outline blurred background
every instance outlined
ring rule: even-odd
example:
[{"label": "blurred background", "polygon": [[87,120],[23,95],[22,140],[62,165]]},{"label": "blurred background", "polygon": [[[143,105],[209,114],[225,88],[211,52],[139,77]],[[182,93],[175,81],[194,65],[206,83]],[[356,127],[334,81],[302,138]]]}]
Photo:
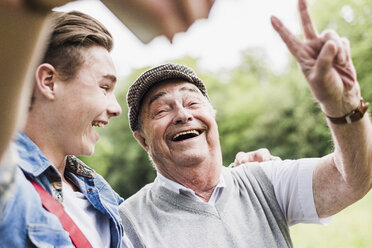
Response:
[{"label": "blurred background", "polygon": [[[148,44],[143,44],[98,1],[82,1],[59,8],[64,11],[75,9],[90,14],[102,22],[113,33],[115,45],[112,55],[121,79],[117,91],[117,96],[123,109],[123,114],[118,118],[113,118],[105,129],[99,129],[101,137],[97,144],[94,156],[81,158],[89,165],[105,177],[115,190],[126,199],[155,178],[156,173],[146,154],[134,139],[128,125],[125,97],[128,87],[145,69],[161,63],[172,62],[184,64],[192,67],[206,84],[213,104],[216,109],[225,166],[234,160],[236,152],[254,150],[264,147],[268,148],[273,155],[279,156],[283,159],[295,159],[305,157],[320,157],[333,151],[331,136],[322,113],[310,94],[305,81],[295,62],[289,55],[285,47],[270,25],[270,15],[275,14],[296,34],[301,35],[298,17],[296,0],[263,0],[259,1],[237,0],[217,0],[209,19],[197,21],[187,33],[178,34],[171,45],[164,37],[158,37]],[[368,101],[372,100],[372,0],[314,0],[309,2],[314,20],[319,31],[328,28],[336,30],[340,35],[348,37],[351,42],[353,59],[364,98]],[[290,228],[295,247],[372,247],[372,193],[369,193],[365,198],[334,217],[333,222],[327,227],[315,225],[298,225]]]}]

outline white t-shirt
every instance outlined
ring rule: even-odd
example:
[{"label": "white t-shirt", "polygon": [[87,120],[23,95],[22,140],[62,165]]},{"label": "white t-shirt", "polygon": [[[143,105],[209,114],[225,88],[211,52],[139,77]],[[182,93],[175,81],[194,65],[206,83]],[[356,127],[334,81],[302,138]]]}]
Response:
[{"label": "white t-shirt", "polygon": [[316,223],[326,225],[331,222],[331,217],[327,218],[319,218],[316,211],[314,200],[312,183],[313,177],[313,173],[315,166],[319,160],[319,158],[305,158],[307,159],[291,160],[276,160],[264,162],[260,164],[265,173],[273,185],[277,200],[282,211],[287,220],[289,225],[293,225],[299,223]]},{"label": "white t-shirt", "polygon": [[62,182],[63,202],[65,210],[82,232],[89,241],[93,248],[109,248],[111,239],[110,226],[109,219],[101,213],[95,209],[85,196],[80,191],[75,191],[66,183]]}]

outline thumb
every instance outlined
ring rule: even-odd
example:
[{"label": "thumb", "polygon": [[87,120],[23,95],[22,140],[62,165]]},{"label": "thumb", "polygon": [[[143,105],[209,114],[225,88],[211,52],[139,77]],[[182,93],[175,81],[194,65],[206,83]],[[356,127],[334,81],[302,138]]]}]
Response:
[{"label": "thumb", "polygon": [[337,49],[336,45],[334,41],[328,40],[324,45],[318,57],[316,64],[315,71],[316,71],[318,75],[327,75],[331,70],[333,66],[333,62],[337,54]]}]

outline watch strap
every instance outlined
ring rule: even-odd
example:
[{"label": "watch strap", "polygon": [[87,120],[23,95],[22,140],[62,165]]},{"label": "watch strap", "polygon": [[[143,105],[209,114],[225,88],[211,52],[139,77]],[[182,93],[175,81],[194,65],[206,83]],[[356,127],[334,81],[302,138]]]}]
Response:
[{"label": "watch strap", "polygon": [[369,103],[367,102],[362,98],[360,99],[360,103],[358,107],[347,114],[341,117],[331,117],[326,115],[327,117],[332,123],[337,124],[349,124],[353,122],[355,122],[363,118],[363,117],[367,110],[369,106]]}]

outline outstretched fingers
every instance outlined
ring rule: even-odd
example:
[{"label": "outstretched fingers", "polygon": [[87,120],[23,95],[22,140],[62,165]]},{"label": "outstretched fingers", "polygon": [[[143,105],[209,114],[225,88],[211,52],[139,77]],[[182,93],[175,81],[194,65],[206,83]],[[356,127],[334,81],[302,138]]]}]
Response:
[{"label": "outstretched fingers", "polygon": [[284,42],[291,53],[296,59],[298,62],[299,58],[298,51],[302,48],[303,44],[303,42],[290,32],[290,30],[286,27],[284,25],[277,17],[273,16],[272,15],[271,20],[272,25],[275,30],[280,36],[283,41]]},{"label": "outstretched fingers", "polygon": [[318,33],[316,28],[312,20],[308,6],[306,0],[299,0],[298,4],[299,12],[301,18],[301,22],[304,35],[305,39],[309,40],[318,38]]}]

